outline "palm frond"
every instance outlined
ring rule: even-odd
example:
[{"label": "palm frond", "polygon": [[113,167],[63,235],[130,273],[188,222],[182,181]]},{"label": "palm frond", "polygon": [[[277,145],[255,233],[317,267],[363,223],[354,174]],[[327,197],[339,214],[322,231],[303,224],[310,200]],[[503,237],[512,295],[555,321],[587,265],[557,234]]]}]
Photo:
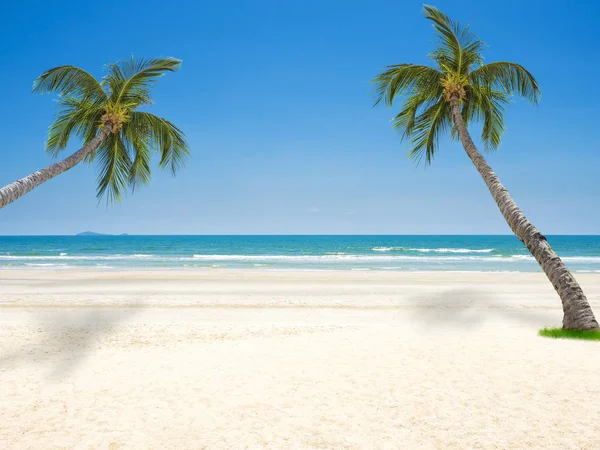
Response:
[{"label": "palm frond", "polygon": [[114,103],[119,103],[127,106],[131,108],[151,103],[150,89],[154,83],[167,72],[172,72],[178,70],[181,65],[181,60],[169,57],[165,58],[144,59],[142,58],[136,61],[132,55],[130,60],[107,65],[108,73],[102,82],[110,87],[110,101]]},{"label": "palm frond", "polygon": [[428,5],[424,5],[424,13],[425,17],[433,22],[433,26],[440,41],[440,44],[443,51],[434,52],[434,57],[438,62],[443,70],[449,72],[458,72],[461,65],[461,45],[458,33],[459,25],[452,22],[448,16],[433,6]]},{"label": "palm frond", "polygon": [[426,88],[421,89],[415,88],[414,93],[405,100],[403,109],[396,115],[392,121],[394,129],[403,130],[401,140],[409,138],[413,133],[417,115],[422,111],[429,108],[442,99],[443,95],[443,90],[440,83],[435,85],[430,85]]},{"label": "palm frond", "polygon": [[126,194],[129,183],[129,175],[131,171],[132,161],[125,145],[121,137],[121,133],[111,133],[98,149],[95,161],[99,169],[97,195],[99,199],[106,195],[107,203],[111,203],[118,202]]},{"label": "palm frond", "polygon": [[442,71],[465,75],[473,65],[482,63],[482,52],[485,47],[485,43],[481,40],[470,30],[468,25],[463,27],[459,22],[454,22],[444,13],[432,6],[424,5],[425,17],[433,22],[433,26],[440,40],[440,47],[430,54],[430,57],[435,60]]},{"label": "palm frond", "polygon": [[481,138],[484,143],[486,151],[496,151],[500,144],[502,135],[505,129],[504,122],[504,111],[509,102],[509,96],[504,92],[493,89],[489,87],[485,87],[477,94],[473,94],[477,96],[477,102],[474,102],[474,108],[479,110],[478,117],[483,119],[483,125]]},{"label": "palm frond", "polygon": [[482,51],[486,48],[486,44],[481,40],[474,37],[462,47],[462,64],[460,70],[461,75],[467,75],[472,68],[480,66],[483,64],[483,58]]},{"label": "palm frond", "polygon": [[103,112],[101,105],[85,99],[80,99],[72,97],[64,97],[59,100],[59,114],[49,128],[48,137],[46,144],[46,151],[53,156],[57,156],[61,151],[65,149],[71,136],[75,135],[79,137],[84,141],[84,145],[93,139],[98,131],[98,125]]},{"label": "palm frond", "polygon": [[388,66],[387,70],[378,75],[373,81],[376,85],[376,105],[382,102],[391,107],[396,96],[410,95],[416,87],[423,89],[436,84],[440,84],[443,74],[439,71],[428,66],[409,64],[399,64]]},{"label": "palm frond", "polygon": [[135,124],[126,123],[121,132],[126,146],[130,155],[133,155],[133,159],[129,174],[129,184],[133,193],[138,185],[143,185],[148,184],[151,179],[151,171],[150,164],[152,157],[152,153],[149,147],[149,143],[151,136],[147,127],[140,127]]},{"label": "palm frond", "polygon": [[177,127],[167,120],[147,112],[136,111],[131,113],[130,119],[126,125],[127,129],[132,128],[141,133],[146,133],[148,136],[148,145],[151,149],[159,152],[160,156],[159,166],[162,168],[169,168],[173,175],[184,166],[190,154],[184,133]]},{"label": "palm frond", "polygon": [[411,149],[408,156],[418,164],[425,158],[425,165],[431,164],[437,148],[439,136],[450,128],[452,121],[450,103],[441,98],[438,102],[432,105],[417,117],[411,139]]},{"label": "palm frond", "polygon": [[102,86],[92,75],[82,69],[74,66],[67,65],[53,68],[45,72],[34,81],[33,88],[33,92],[42,94],[51,92],[55,92],[62,96],[66,96],[82,98],[89,98],[95,101],[105,100],[107,95]]},{"label": "palm frond", "polygon": [[518,95],[535,104],[539,102],[541,94],[538,84],[533,75],[522,66],[518,64],[510,62],[494,62],[483,65],[472,71],[469,75],[471,84],[476,85],[483,85],[488,84],[499,90],[503,90],[507,95]]},{"label": "palm frond", "polygon": [[486,151],[490,151],[497,150],[500,144],[503,133],[505,129],[504,122],[504,114],[505,108],[509,101],[508,97],[504,92],[493,90],[487,98],[489,104],[484,113],[484,124],[482,132],[482,139],[484,143]]}]

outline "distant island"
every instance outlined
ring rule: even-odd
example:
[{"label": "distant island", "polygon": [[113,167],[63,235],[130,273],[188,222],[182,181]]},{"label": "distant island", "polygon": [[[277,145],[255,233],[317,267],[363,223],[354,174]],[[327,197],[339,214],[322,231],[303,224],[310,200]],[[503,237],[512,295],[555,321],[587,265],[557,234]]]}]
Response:
[{"label": "distant island", "polygon": [[[76,236],[116,236],[118,235],[99,233],[90,231],[87,231],[83,232],[76,234]],[[123,233],[119,235],[117,236],[128,236],[128,234],[127,233]]]}]

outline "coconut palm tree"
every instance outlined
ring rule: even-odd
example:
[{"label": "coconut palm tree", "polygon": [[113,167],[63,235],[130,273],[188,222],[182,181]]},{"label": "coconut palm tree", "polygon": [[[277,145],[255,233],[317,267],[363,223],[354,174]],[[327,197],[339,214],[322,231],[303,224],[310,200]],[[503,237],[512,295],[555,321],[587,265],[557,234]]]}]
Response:
[{"label": "coconut palm tree", "polygon": [[173,174],[184,164],[189,152],[183,132],[169,121],[145,111],[138,111],[141,107],[151,104],[150,89],[164,73],[177,70],[181,64],[180,60],[173,58],[137,59],[132,59],[107,65],[107,74],[100,82],[83,69],[73,66],[61,66],[48,70],[35,80],[33,91],[37,93],[55,92],[59,94],[59,115],[50,127],[45,149],[55,158],[67,145],[71,136],[75,135],[83,141],[83,147],[64,159],[31,174],[0,189],[0,208],[9,204],[41,184],[72,168],[83,161],[95,162],[99,170],[97,194],[98,199],[107,194],[107,201],[117,201],[129,190],[133,191],[137,185],[148,183],[151,177],[150,163],[153,150],[160,154],[159,167],[170,169]]},{"label": "coconut palm tree", "polygon": [[503,113],[511,97],[516,94],[537,105],[541,94],[536,80],[523,66],[510,62],[495,62],[484,64],[482,54],[485,44],[466,28],[450,20],[448,16],[434,7],[425,5],[425,17],[432,21],[440,45],[429,55],[433,65],[398,64],[390,66],[373,80],[377,86],[377,102],[392,106],[395,99],[402,98],[402,110],[393,118],[393,126],[403,131],[402,139],[408,139],[410,146],[409,156],[417,162],[424,160],[426,165],[431,163],[438,147],[438,137],[449,130],[452,138],[460,140],[467,154],[482,177],[506,221],[514,233],[525,245],[540,265],[561,298],[564,312],[563,329],[598,330],[599,326],[583,291],[565,265],[543,236],[524,215],[474,144],[467,127],[472,122],[479,121],[483,123],[481,138],[486,150],[495,150],[499,145],[504,128]]}]

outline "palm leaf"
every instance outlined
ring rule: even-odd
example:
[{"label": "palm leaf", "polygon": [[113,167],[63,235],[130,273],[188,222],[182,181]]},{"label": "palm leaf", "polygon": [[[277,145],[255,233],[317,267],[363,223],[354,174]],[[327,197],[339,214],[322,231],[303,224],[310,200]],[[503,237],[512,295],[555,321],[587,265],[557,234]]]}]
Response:
[{"label": "palm leaf", "polygon": [[459,22],[454,22],[444,13],[432,6],[424,5],[425,17],[431,20],[438,36],[440,39],[440,47],[430,54],[430,57],[437,62],[442,71],[464,75],[466,75],[471,67],[482,63],[482,52],[485,47],[485,43],[477,37],[474,33],[470,31],[469,26],[462,27]]},{"label": "palm leaf", "polygon": [[431,85],[429,90],[425,88],[421,89],[415,88],[415,92],[412,96],[408,97],[404,103],[404,108],[396,115],[392,121],[394,129],[398,129],[403,130],[401,140],[408,138],[413,134],[417,116],[420,112],[429,108],[442,99],[443,91],[441,84]]},{"label": "palm leaf", "polygon": [[504,113],[506,105],[509,103],[509,97],[506,93],[492,89],[485,93],[486,94],[481,96],[481,107],[483,119],[482,138],[486,151],[490,151],[497,150],[500,144],[503,132],[505,128],[504,123]]},{"label": "palm leaf", "polygon": [[98,104],[84,99],[80,99],[72,97],[62,97],[59,102],[60,111],[56,119],[49,128],[48,139],[46,143],[46,151],[53,156],[57,156],[68,144],[70,137],[74,134],[82,139],[85,145],[94,138],[98,130],[98,125],[103,112],[102,106]]},{"label": "palm leaf", "polygon": [[129,154],[133,155],[133,160],[130,169],[128,182],[133,192],[138,185],[143,185],[148,184],[151,179],[151,171],[150,164],[152,157],[152,153],[149,147],[151,136],[147,127],[138,127],[136,123],[132,124],[127,122],[121,131],[124,138],[124,142],[128,150]]},{"label": "palm leaf", "polygon": [[408,64],[400,64],[390,66],[373,80],[377,87],[376,100],[375,105],[382,102],[391,107],[396,96],[411,94],[415,88],[425,89],[426,87],[441,83],[443,75],[441,72],[428,66]]},{"label": "palm leaf", "polygon": [[412,135],[411,144],[412,148],[409,153],[409,157],[419,164],[425,157],[425,165],[430,165],[436,152],[439,136],[448,129],[452,124],[450,103],[441,98],[438,102],[432,105],[417,117]]},{"label": "palm leaf", "polygon": [[45,72],[34,81],[33,92],[42,94],[51,92],[55,92],[62,96],[81,97],[89,98],[95,101],[105,100],[107,96],[103,89],[102,85],[89,73],[77,67],[68,65],[56,67]]},{"label": "palm leaf", "polygon": [[183,167],[190,154],[183,132],[173,124],[167,120],[147,112],[134,111],[131,115],[127,127],[135,128],[140,133],[146,133],[148,136],[148,146],[152,149],[159,152],[160,156],[159,166],[162,168],[169,168],[173,175],[181,168]]},{"label": "palm leaf", "polygon": [[440,67],[445,71],[458,73],[461,66],[461,45],[459,37],[457,33],[459,25],[452,22],[447,15],[431,5],[424,5],[424,13],[425,17],[433,22],[433,26],[440,41],[440,45],[443,51],[439,51],[433,54],[435,59],[440,63]]},{"label": "palm leaf", "polygon": [[181,60],[169,57],[165,58],[143,59],[136,60],[132,56],[130,60],[107,65],[108,73],[103,82],[109,86],[111,92],[110,101],[114,103],[119,103],[132,108],[151,103],[151,99],[149,91],[153,84],[157,82],[159,78],[167,72],[172,72],[180,68],[181,64]]},{"label": "palm leaf", "polygon": [[476,85],[483,85],[488,84],[502,90],[509,95],[518,95],[537,105],[541,97],[541,92],[537,82],[531,73],[522,66],[518,64],[510,62],[494,62],[482,66],[472,71],[469,76],[471,84]]},{"label": "palm leaf", "polygon": [[99,168],[97,196],[100,200],[106,194],[107,203],[118,202],[126,194],[129,182],[129,175],[131,171],[132,161],[125,145],[121,137],[121,133],[111,133],[98,149],[95,161]]}]

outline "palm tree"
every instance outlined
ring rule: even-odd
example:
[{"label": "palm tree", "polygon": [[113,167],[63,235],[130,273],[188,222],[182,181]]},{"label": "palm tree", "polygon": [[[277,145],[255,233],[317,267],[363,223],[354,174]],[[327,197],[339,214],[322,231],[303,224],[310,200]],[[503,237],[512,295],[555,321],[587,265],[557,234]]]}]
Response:
[{"label": "palm tree", "polygon": [[189,152],[183,132],[169,121],[138,108],[152,104],[150,89],[164,73],[177,70],[182,63],[176,58],[136,59],[132,59],[107,65],[107,74],[100,82],[87,72],[75,66],[61,66],[48,70],[35,80],[33,91],[37,93],[55,92],[59,94],[59,115],[50,127],[45,149],[54,157],[65,149],[72,134],[83,140],[84,146],[66,158],[31,174],[0,189],[0,208],[9,204],[41,184],[72,168],[83,161],[96,162],[99,170],[97,194],[98,199],[107,194],[107,201],[117,201],[129,190],[133,191],[137,185],[148,183],[151,177],[150,163],[153,150],[160,153],[159,167],[170,169],[173,174],[184,164]]},{"label": "palm tree", "polygon": [[536,79],[523,66],[510,62],[496,62],[483,64],[482,51],[486,45],[465,27],[451,20],[435,7],[424,5],[425,17],[432,21],[440,46],[429,55],[434,67],[411,64],[399,64],[390,66],[373,80],[377,85],[377,101],[392,106],[395,98],[402,97],[402,109],[393,120],[393,127],[403,130],[402,139],[408,139],[410,144],[409,156],[418,163],[424,158],[426,165],[430,164],[437,150],[439,135],[449,130],[453,139],[459,138],[467,154],[482,177],[506,221],[514,233],[525,245],[540,265],[561,298],[563,309],[563,329],[596,330],[600,329],[584,293],[570,272],[545,238],[524,215],[474,144],[467,127],[470,122],[483,121],[481,139],[488,151],[498,149],[504,128],[503,112],[511,97],[516,94],[537,105],[541,95]]}]

